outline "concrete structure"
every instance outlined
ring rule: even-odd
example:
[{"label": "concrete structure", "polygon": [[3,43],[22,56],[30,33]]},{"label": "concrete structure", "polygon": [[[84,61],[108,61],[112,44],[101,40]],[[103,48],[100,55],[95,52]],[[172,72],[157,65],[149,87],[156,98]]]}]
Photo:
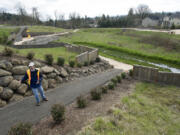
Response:
[{"label": "concrete structure", "polygon": [[172,85],[180,86],[180,73],[163,72],[160,71],[159,72],[157,68],[145,67],[147,66],[134,65],[133,70],[133,75],[135,79],[151,82],[155,82],[167,84]]},{"label": "concrete structure", "polygon": [[142,26],[145,27],[154,27],[158,26],[159,22],[159,20],[155,20],[148,17],[146,17],[146,18],[142,20]]},{"label": "concrete structure", "polygon": [[80,55],[76,56],[76,59],[77,63],[84,64],[86,62],[88,62],[95,61],[98,56],[98,49],[88,47],[84,46],[69,45],[66,46],[66,47],[68,51],[74,52],[76,53],[80,53]]}]

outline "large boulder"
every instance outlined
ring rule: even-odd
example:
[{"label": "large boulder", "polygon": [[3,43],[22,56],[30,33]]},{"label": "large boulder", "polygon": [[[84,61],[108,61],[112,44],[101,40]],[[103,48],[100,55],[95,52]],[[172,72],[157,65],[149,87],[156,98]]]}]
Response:
[{"label": "large boulder", "polygon": [[4,89],[1,95],[1,98],[8,101],[13,95],[13,91],[12,90],[8,88],[4,88]]},{"label": "large boulder", "polygon": [[40,62],[36,61],[34,61],[35,67],[39,67],[38,68],[42,67],[42,64]]},{"label": "large boulder", "polygon": [[56,86],[56,80],[54,79],[48,79],[48,87],[51,88],[55,88]]},{"label": "large boulder", "polygon": [[22,63],[22,61],[18,59],[11,59],[11,63],[16,66],[17,65],[21,65]]},{"label": "large boulder", "polygon": [[8,87],[12,89],[12,90],[16,90],[20,87],[21,83],[19,81],[15,80],[11,81],[11,82]]},{"label": "large boulder", "polygon": [[63,80],[60,76],[56,76],[56,78],[55,78],[58,83],[62,83],[63,81]]},{"label": "large boulder", "polygon": [[18,94],[14,94],[10,100],[10,102],[18,101],[23,99],[23,96]]},{"label": "large boulder", "polygon": [[60,71],[60,76],[65,77],[69,76],[68,75],[67,71],[63,68],[61,68]]},{"label": "large boulder", "polygon": [[29,96],[33,95],[32,90],[28,90],[25,94],[24,96]]},{"label": "large boulder", "polygon": [[24,76],[25,75],[17,75],[13,76],[15,80],[21,81]]},{"label": "large boulder", "polygon": [[42,86],[44,90],[47,90],[48,88],[48,81],[45,79],[43,79],[42,82]]},{"label": "large boulder", "polygon": [[11,62],[5,60],[1,60],[3,61],[0,61],[0,68],[10,71],[12,69],[13,65],[12,66]]},{"label": "large boulder", "polygon": [[13,77],[11,76],[4,76],[6,77],[1,77],[0,80],[0,86],[2,86],[7,87],[12,80],[13,80]]},{"label": "large boulder", "polygon": [[17,66],[13,68],[12,71],[14,75],[21,75],[25,74],[28,68],[27,66]]},{"label": "large boulder", "polygon": [[28,86],[25,84],[21,84],[19,88],[17,89],[17,93],[24,95],[28,89]]},{"label": "large boulder", "polygon": [[50,73],[51,73],[55,70],[54,69],[53,67],[45,66],[41,68],[41,72],[45,74]]},{"label": "large boulder", "polygon": [[0,86],[0,97],[3,91],[3,87]]},{"label": "large boulder", "polygon": [[57,75],[56,73],[49,73],[48,75],[47,73],[47,78],[55,79]]},{"label": "large boulder", "polygon": [[1,98],[0,101],[0,108],[5,106],[7,104],[6,101],[2,100]]},{"label": "large boulder", "polygon": [[12,73],[2,69],[0,69],[0,77],[7,76],[13,75],[12,74]]}]

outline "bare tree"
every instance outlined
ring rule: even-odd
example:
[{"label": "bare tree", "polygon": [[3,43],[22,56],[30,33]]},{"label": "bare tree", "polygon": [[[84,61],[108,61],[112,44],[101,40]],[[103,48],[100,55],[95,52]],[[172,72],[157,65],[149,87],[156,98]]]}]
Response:
[{"label": "bare tree", "polygon": [[142,4],[141,4],[137,7],[136,14],[141,18],[139,19],[143,19],[148,16],[151,12],[151,10],[148,5]]},{"label": "bare tree", "polygon": [[36,7],[32,7],[32,15],[33,23],[36,24],[38,23],[40,19],[39,20],[40,15],[38,11],[38,8]]},{"label": "bare tree", "polygon": [[56,27],[58,24],[58,11],[56,9],[54,12],[55,21],[54,19],[54,26]]},{"label": "bare tree", "polygon": [[25,5],[24,7],[21,3],[17,3],[15,7],[17,11],[18,15],[19,13],[20,19],[20,24],[25,24],[26,20],[27,13],[25,9]]}]

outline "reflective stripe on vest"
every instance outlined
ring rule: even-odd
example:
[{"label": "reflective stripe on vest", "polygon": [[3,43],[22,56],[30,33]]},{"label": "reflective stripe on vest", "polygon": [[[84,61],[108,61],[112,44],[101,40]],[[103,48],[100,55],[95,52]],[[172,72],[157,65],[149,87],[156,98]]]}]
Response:
[{"label": "reflective stripe on vest", "polygon": [[[29,68],[27,71],[28,81],[29,86],[31,82],[31,72]],[[39,69],[35,69],[37,70],[37,76],[39,82],[39,78],[40,70]]]}]

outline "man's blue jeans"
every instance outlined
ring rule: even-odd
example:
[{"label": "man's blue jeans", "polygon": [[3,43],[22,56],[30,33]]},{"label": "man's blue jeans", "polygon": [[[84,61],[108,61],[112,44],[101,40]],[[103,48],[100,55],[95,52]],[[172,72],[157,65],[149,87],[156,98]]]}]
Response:
[{"label": "man's blue jeans", "polygon": [[42,86],[40,84],[40,87],[36,88],[32,88],[32,90],[38,104],[40,101],[38,92],[38,90],[40,94],[43,100],[44,99],[47,97],[44,95],[44,91]]}]

